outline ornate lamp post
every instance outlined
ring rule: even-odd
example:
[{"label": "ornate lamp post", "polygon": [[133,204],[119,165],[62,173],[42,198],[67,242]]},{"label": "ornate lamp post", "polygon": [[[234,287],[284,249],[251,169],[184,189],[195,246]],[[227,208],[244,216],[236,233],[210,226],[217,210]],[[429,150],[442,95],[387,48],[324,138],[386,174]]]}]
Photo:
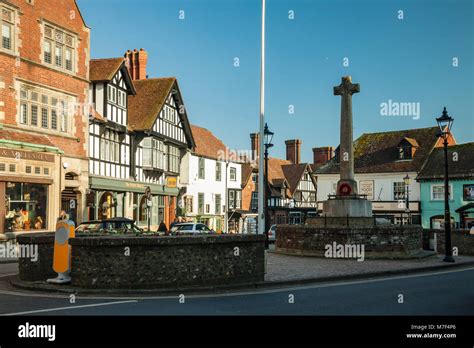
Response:
[{"label": "ornate lamp post", "polygon": [[445,255],[444,262],[455,262],[455,261],[452,255],[451,236],[451,220],[449,204],[449,193],[448,162],[448,139],[454,119],[449,116],[445,106],[441,116],[436,119],[440,130],[437,136],[444,140],[443,144],[444,146],[444,167],[445,171],[444,178],[444,190],[445,212],[444,216],[445,222]]},{"label": "ornate lamp post", "polygon": [[268,172],[268,149],[273,147],[272,141],[274,133],[270,131],[267,124],[265,122],[264,133],[264,144],[265,150],[264,154],[265,166],[265,176],[264,199],[264,206],[265,222],[264,226],[265,230],[264,231],[266,239],[265,242],[265,248],[268,249],[269,245],[268,235],[269,225],[269,220],[268,205],[269,195]]},{"label": "ornate lamp post", "polygon": [[409,205],[409,187],[411,180],[411,179],[408,174],[403,178],[405,185],[405,194],[406,204],[405,211],[407,214],[407,223],[410,224],[411,224],[411,219]]}]

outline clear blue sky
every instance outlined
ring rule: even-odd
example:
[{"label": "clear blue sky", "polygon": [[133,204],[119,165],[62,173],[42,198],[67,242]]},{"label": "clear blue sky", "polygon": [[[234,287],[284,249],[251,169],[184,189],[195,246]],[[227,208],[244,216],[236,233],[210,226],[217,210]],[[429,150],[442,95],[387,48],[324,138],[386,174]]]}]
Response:
[{"label": "clear blue sky", "polygon": [[[333,86],[338,85],[342,75],[352,75],[353,81],[361,84],[361,92],[353,97],[354,137],[363,133],[433,126],[444,105],[455,119],[454,134],[459,143],[474,141],[474,13],[473,0],[267,0],[267,38],[266,119],[275,134],[272,156],[285,157],[284,139],[300,138],[303,142],[302,159],[312,161],[312,147],[330,145],[337,146],[339,142],[340,97],[333,96]],[[78,0],[82,13],[91,29],[91,57],[96,58],[122,56],[127,49],[144,48],[149,52],[148,73],[150,77],[177,76],[191,123],[210,129],[232,149],[250,149],[249,133],[258,131],[259,96],[261,0]],[[380,104],[390,99],[395,102],[420,102],[421,118],[380,116]],[[234,67],[234,57],[239,57],[241,67]],[[179,10],[185,10],[185,20],[179,19]],[[342,66],[344,57],[349,58],[349,67]],[[288,114],[288,105],[294,105],[294,114]],[[453,67],[453,56],[458,58],[459,66]],[[287,18],[290,10],[294,11],[294,20]],[[403,10],[403,20],[398,19],[398,10]]]}]

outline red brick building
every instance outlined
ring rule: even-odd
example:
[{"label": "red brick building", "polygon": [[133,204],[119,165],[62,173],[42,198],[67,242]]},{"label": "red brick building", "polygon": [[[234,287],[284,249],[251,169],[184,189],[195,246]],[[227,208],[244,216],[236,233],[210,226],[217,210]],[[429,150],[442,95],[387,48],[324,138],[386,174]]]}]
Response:
[{"label": "red brick building", "polygon": [[85,205],[86,189],[88,185],[87,130],[89,112],[85,112],[89,85],[89,61],[90,33],[74,0],[0,0],[0,20],[2,38],[0,44],[0,233],[36,230],[52,230],[61,209],[69,210],[74,220],[81,220]]}]

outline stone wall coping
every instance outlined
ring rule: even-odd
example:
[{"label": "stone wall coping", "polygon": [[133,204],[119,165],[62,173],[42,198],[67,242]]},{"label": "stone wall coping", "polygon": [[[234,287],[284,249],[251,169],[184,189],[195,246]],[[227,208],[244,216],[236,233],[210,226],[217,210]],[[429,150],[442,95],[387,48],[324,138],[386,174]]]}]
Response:
[{"label": "stone wall coping", "polygon": [[277,225],[277,231],[279,229],[288,228],[302,230],[320,230],[343,231],[347,231],[352,230],[356,231],[358,230],[365,231],[369,229],[372,230],[422,230],[423,228],[418,225],[387,225],[365,226],[318,226],[309,224],[307,225]]},{"label": "stone wall coping", "polygon": [[[474,235],[470,234],[470,230],[468,229],[452,229],[451,232],[452,233],[460,234],[465,235],[471,235],[474,239]],[[427,233],[435,233],[444,234],[445,231],[442,229],[424,229],[424,232]]]},{"label": "stone wall coping", "polygon": [[19,244],[54,244],[55,232],[40,232],[38,233],[34,233],[22,234],[17,236],[16,239]]},{"label": "stone wall coping", "polygon": [[244,242],[261,242],[265,241],[265,235],[216,235],[194,236],[152,236],[116,235],[90,236],[80,235],[69,240],[69,245],[86,246],[104,246],[157,245],[174,245],[197,244],[219,244]]}]

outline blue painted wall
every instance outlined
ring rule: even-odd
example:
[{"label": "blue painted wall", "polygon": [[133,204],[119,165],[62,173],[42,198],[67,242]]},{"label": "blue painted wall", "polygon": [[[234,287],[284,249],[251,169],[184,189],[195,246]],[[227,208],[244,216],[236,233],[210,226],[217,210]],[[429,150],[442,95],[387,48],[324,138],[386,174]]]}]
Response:
[{"label": "blue painted wall", "polygon": [[[441,200],[432,200],[431,193],[431,186],[436,185],[444,185],[444,181],[421,181],[421,192],[420,196],[421,200],[422,222],[423,228],[430,228],[430,217],[438,215],[444,215],[444,198]],[[456,223],[460,222],[459,218],[460,218],[459,214],[455,212],[456,209],[470,202],[463,200],[463,185],[469,184],[474,185],[474,180],[449,180],[454,194],[449,203],[451,215],[454,219]]]}]

